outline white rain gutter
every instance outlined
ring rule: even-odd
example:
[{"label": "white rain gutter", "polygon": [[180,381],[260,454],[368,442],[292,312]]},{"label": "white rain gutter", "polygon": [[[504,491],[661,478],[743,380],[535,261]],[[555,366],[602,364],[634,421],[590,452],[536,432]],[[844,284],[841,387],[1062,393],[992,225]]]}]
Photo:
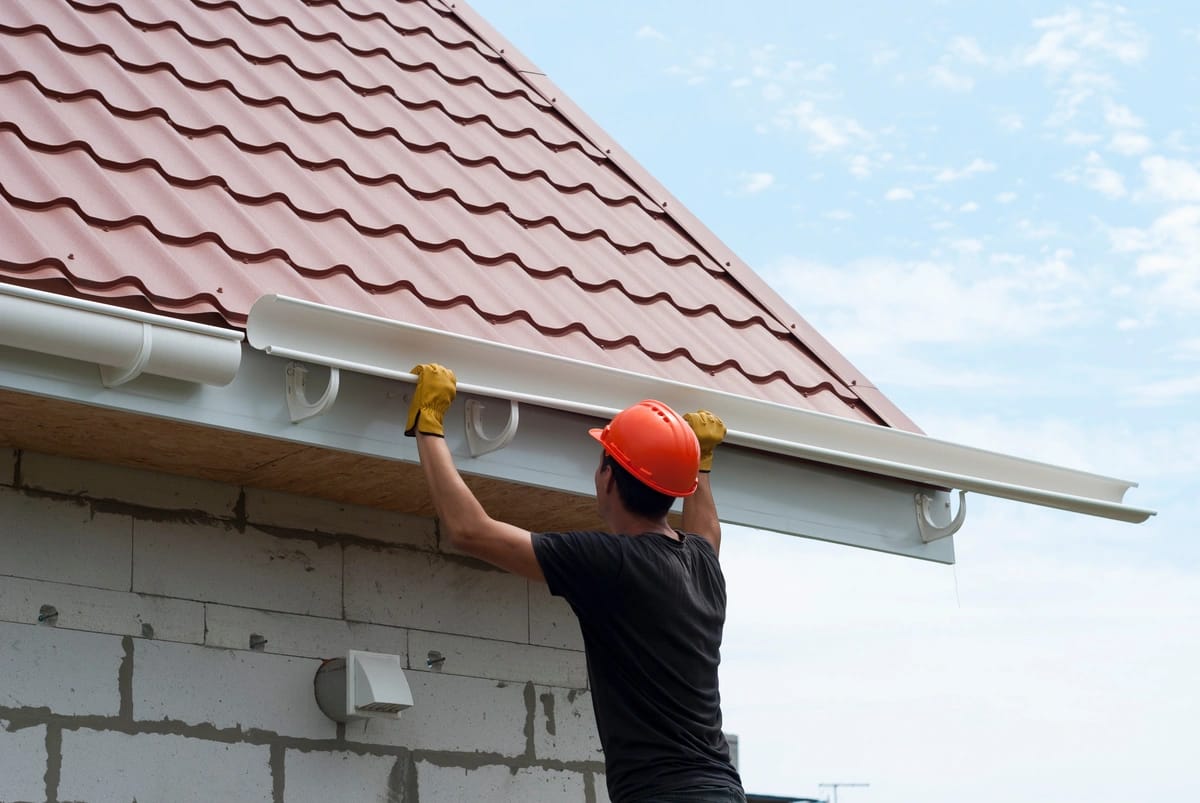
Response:
[{"label": "white rain gutter", "polygon": [[260,297],[249,314],[247,333],[251,345],[275,356],[413,383],[412,365],[435,361],[452,367],[460,379],[459,389],[467,393],[526,403],[606,419],[639,398],[656,398],[679,410],[710,409],[721,415],[729,430],[727,443],[938,487],[961,490],[1129,522],[1144,522],[1154,511],[1123,505],[1123,496],[1135,483],[966,446],[921,435],[667,380],[281,296]]},{"label": "white rain gutter", "polygon": [[6,284],[0,284],[0,345],[98,364],[105,387],[119,386],[144,373],[210,385],[225,386],[235,378],[240,364],[243,333]]}]

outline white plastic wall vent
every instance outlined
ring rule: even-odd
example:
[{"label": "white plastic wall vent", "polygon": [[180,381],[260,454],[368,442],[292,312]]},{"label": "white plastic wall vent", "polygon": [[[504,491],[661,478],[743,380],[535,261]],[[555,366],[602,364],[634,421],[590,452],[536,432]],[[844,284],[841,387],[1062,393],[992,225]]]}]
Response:
[{"label": "white plastic wall vent", "polygon": [[416,378],[408,371],[417,363],[439,362],[456,370],[460,391],[608,419],[632,402],[646,398],[656,398],[679,410],[710,409],[718,413],[728,426],[727,443],[941,488],[957,489],[1129,522],[1142,522],[1155,512],[1125,505],[1122,497],[1136,483],[984,450],[911,433],[475,338],[271,294],[258,299],[250,312],[247,329],[249,344],[267,353],[294,360],[411,382]]},{"label": "white plastic wall vent", "polygon": [[0,345],[98,364],[103,385],[113,387],[129,382],[143,373],[222,387],[232,381],[240,367],[242,333],[88,301],[0,283]]},{"label": "white plastic wall vent", "polygon": [[319,666],[314,679],[314,692],[319,707],[326,716],[338,722],[346,722],[352,719],[372,717],[398,719],[402,711],[413,706],[413,698],[399,656],[354,650],[349,650],[346,658],[327,659]]}]

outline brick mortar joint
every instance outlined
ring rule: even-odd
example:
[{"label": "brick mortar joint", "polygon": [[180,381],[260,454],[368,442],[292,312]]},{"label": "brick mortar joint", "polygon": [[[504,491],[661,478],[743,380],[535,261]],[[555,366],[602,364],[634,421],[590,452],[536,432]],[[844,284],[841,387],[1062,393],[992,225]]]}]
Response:
[{"label": "brick mortar joint", "polygon": [[52,713],[46,706],[17,707],[0,706],[0,717],[9,721],[9,730],[14,732],[44,725],[48,730],[61,732],[89,730],[98,732],[153,736],[171,735],[224,744],[240,744],[312,751],[346,752],[366,756],[412,757],[441,767],[474,767],[498,765],[516,769],[543,769],[581,772],[603,772],[603,762],[599,760],[538,759],[525,754],[514,756],[476,751],[442,750],[367,743],[333,737],[323,739],[289,736],[261,729],[223,728],[208,724],[197,725],[175,720],[127,720],[119,715],[76,715]]},{"label": "brick mortar joint", "polygon": [[424,554],[439,554],[448,559],[460,558],[475,565],[475,560],[440,551],[436,543],[431,547],[377,539],[351,533],[308,530],[256,521],[246,516],[245,512],[235,508],[233,515],[225,516],[194,508],[165,508],[135,503],[109,497],[99,497],[81,493],[72,493],[29,487],[20,478],[19,457],[14,468],[13,490],[28,498],[48,500],[90,507],[93,512],[129,516],[136,521],[195,525],[222,526],[241,532],[251,528],[280,539],[309,541],[321,546],[355,546],[376,551],[387,550],[418,552]]}]

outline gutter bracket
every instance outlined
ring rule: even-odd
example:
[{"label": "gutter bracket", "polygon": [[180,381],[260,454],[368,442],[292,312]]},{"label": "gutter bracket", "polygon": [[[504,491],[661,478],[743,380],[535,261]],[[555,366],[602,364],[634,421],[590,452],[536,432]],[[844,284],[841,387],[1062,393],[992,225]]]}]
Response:
[{"label": "gutter bracket", "polygon": [[304,364],[293,361],[288,364],[286,372],[286,394],[288,410],[292,423],[298,423],[304,420],[318,416],[328,411],[336,399],[339,390],[340,372],[338,368],[331,367],[328,383],[322,396],[315,402],[308,402],[306,391],[306,377],[309,369]]},{"label": "gutter bracket", "polygon": [[102,382],[105,387],[112,388],[122,385],[140,376],[149,361],[153,346],[153,328],[149,323],[141,322],[142,341],[131,367],[120,369],[110,366],[100,366],[100,373]]},{"label": "gutter bracket", "polygon": [[484,435],[482,425],[483,402],[469,398],[466,403],[465,422],[469,450],[472,457],[478,457],[505,447],[511,442],[516,433],[519,421],[519,403],[515,400],[509,400],[510,408],[508,420],[503,429],[498,435],[490,438]]},{"label": "gutter bracket", "polygon": [[[932,496],[921,493],[915,494],[916,514],[918,526],[923,544],[954,535],[962,526],[965,520],[966,510],[966,505],[965,501],[966,491],[959,489],[959,506],[958,511],[949,525],[942,527],[935,525],[930,517],[930,505],[935,501]],[[950,505],[948,500],[944,504],[948,510]]]}]

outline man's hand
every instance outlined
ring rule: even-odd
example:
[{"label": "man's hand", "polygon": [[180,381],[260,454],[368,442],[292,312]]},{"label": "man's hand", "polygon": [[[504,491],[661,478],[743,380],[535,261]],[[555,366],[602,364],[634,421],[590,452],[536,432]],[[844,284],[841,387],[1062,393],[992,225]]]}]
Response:
[{"label": "man's hand", "polygon": [[454,373],[449,369],[437,364],[421,364],[414,367],[411,372],[417,376],[418,380],[410,403],[406,425],[405,435],[414,437],[417,431],[426,434],[444,437],[443,417],[456,396],[456,379]]},{"label": "man's hand", "polygon": [[704,472],[710,472],[712,468],[714,448],[724,440],[726,433],[726,427],[719,417],[705,409],[687,413],[683,416],[696,435],[700,446],[700,460],[699,471]]}]

